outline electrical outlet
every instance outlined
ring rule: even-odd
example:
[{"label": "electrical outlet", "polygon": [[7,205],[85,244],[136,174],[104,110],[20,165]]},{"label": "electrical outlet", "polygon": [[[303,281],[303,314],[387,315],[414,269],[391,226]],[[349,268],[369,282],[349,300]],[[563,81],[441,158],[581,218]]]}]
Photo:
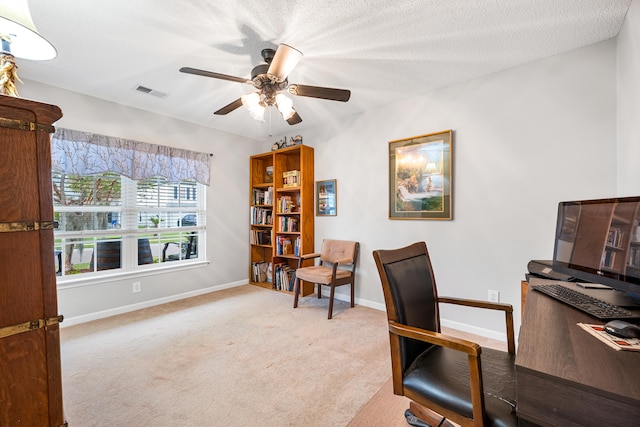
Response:
[{"label": "electrical outlet", "polygon": [[500,300],[500,292],[497,290],[488,290],[488,301],[493,302],[499,302]]},{"label": "electrical outlet", "polygon": [[132,289],[133,293],[137,293],[141,292],[141,282],[137,281],[132,283]]}]

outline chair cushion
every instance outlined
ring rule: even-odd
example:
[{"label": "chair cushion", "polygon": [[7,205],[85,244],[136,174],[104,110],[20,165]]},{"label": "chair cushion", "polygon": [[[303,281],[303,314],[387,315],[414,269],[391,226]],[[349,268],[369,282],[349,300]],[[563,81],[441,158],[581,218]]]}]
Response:
[{"label": "chair cushion", "polygon": [[[296,270],[296,277],[302,280],[314,283],[330,284],[332,279],[332,268],[320,265],[321,266],[312,266],[300,268]],[[352,276],[350,270],[337,269],[336,278],[344,278]]]},{"label": "chair cushion", "polygon": [[[473,415],[470,397],[470,382],[468,368],[468,359],[465,353],[442,347],[434,346],[421,354],[408,369],[403,381],[405,388],[438,404],[471,418]],[[516,389],[515,356],[505,352],[483,347],[481,359],[485,401],[485,407],[489,421],[488,425],[498,427],[517,426],[516,409]]]},{"label": "chair cushion", "polygon": [[321,259],[324,261],[333,263],[340,260],[344,263],[353,263],[356,242],[350,241],[324,239],[321,250]]}]

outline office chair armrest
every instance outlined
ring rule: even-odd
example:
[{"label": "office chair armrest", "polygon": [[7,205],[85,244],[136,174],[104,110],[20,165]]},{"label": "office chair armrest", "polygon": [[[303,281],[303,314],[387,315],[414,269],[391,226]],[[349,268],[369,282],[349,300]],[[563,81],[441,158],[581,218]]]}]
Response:
[{"label": "office chair armrest", "polygon": [[443,303],[447,303],[477,308],[505,311],[505,321],[508,351],[511,354],[515,354],[515,339],[513,317],[513,308],[511,304],[490,302],[486,301],[460,298],[450,297],[439,297],[438,302]]},{"label": "office chair armrest", "polygon": [[393,321],[389,321],[389,331],[394,334],[401,336],[426,342],[439,346],[449,348],[466,353],[471,356],[478,358],[481,353],[481,346],[476,343],[444,334],[405,325]]}]

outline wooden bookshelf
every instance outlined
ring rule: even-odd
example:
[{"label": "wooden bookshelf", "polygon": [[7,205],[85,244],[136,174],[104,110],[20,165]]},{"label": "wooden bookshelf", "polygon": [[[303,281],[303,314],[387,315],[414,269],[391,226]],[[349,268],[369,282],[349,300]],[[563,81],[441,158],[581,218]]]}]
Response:
[{"label": "wooden bookshelf", "polygon": [[[252,156],[250,160],[250,246],[249,281],[253,285],[290,293],[289,286],[293,281],[287,279],[298,266],[299,256],[314,252],[314,148],[303,145],[296,145],[267,153]],[[304,297],[314,292],[313,283],[302,282],[301,293]]]}]

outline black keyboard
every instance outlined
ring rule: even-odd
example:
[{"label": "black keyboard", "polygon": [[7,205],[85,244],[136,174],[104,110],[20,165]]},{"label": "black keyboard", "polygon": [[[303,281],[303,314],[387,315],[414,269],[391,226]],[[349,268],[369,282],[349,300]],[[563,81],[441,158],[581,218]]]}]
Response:
[{"label": "black keyboard", "polygon": [[625,319],[633,319],[640,318],[640,313],[635,313],[622,307],[616,306],[559,284],[545,284],[541,285],[533,285],[532,288],[556,299],[595,317],[602,320]]}]

